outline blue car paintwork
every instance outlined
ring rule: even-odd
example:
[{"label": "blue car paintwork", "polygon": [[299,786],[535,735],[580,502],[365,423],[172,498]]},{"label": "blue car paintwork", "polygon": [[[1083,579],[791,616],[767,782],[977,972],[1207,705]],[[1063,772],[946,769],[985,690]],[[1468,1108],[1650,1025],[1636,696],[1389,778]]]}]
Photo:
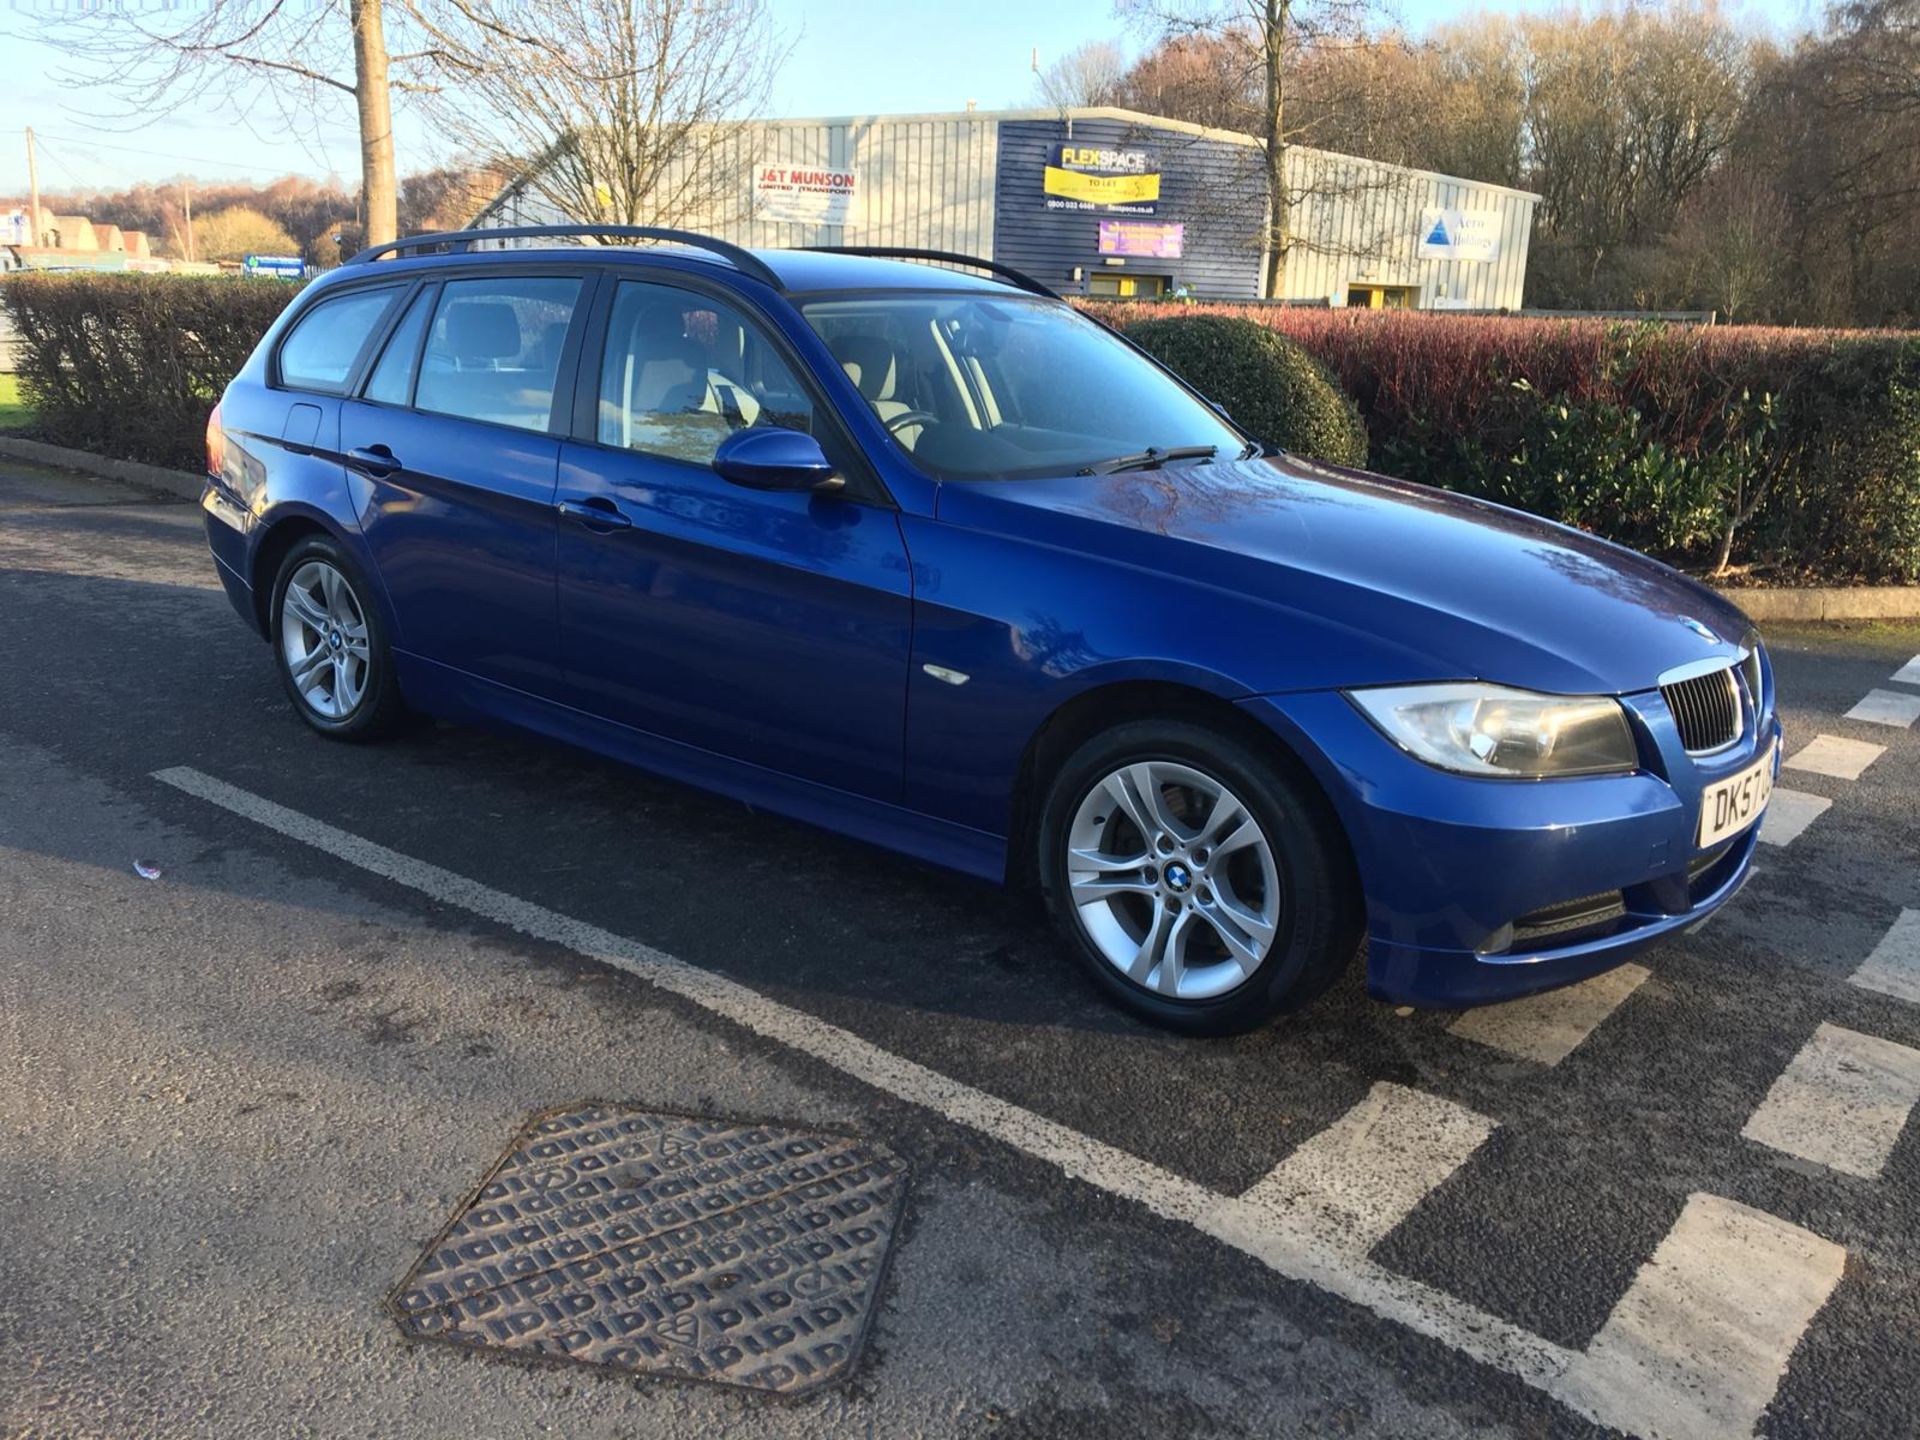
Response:
[{"label": "blue car paintwork", "polygon": [[632,522],[630,528],[604,530],[591,518],[562,518],[557,536],[558,590],[566,663],[579,708],[663,738],[716,750],[735,759],[887,802],[900,800],[902,737],[913,606],[905,548],[895,512],[804,492],[753,490],[730,483],[705,466],[570,442],[560,468],[559,499],[597,502]]},{"label": "blue car paintwork", "polygon": [[[1655,683],[1665,669],[1738,653],[1749,623],[1724,599],[1653,561],[1586,535],[1460,496],[1286,457],[1095,477],[939,484],[913,467],[793,303],[761,282],[695,256],[614,251],[596,265],[720,291],[784,341],[870,465],[880,490],[869,498],[745,489],[703,469],[594,445],[589,434],[546,436],[273,389],[265,371],[272,333],[222,400],[228,452],[205,500],[210,542],[234,604],[257,626],[262,547],[284,522],[325,527],[378,577],[408,701],[434,713],[528,728],[968,873],[999,879],[1018,853],[1016,786],[1036,735],[1065,707],[1123,685],[1177,685],[1234,705],[1291,749],[1324,788],[1347,832],[1367,902],[1370,989],[1392,1000],[1447,1006],[1505,998],[1582,978],[1707,915],[1744,883],[1755,839],[1750,830],[1689,882],[1701,787],[1753,763],[1779,736],[1769,681],[1741,744],[1706,760],[1685,755]],[[1635,774],[1542,782],[1474,779],[1429,768],[1392,745],[1340,692],[1343,687],[1478,678],[1540,691],[1621,695],[1642,756]],[[996,282],[899,262],[770,251],[789,291],[910,288],[1004,292]],[[1540,907],[1618,888],[1628,908],[1607,934],[1534,951],[1491,951],[1502,926]],[[309,292],[379,276],[426,280],[504,261],[446,255],[344,269]],[[350,470],[345,452],[385,443],[405,468],[377,480]],[[320,409],[308,444],[287,444],[293,404]],[[579,512],[610,503],[628,523],[608,530]]]}]

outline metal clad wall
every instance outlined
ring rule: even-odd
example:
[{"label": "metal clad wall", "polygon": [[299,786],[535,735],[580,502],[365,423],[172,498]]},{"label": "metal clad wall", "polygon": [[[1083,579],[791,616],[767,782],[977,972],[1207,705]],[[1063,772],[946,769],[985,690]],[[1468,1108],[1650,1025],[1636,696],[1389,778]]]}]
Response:
[{"label": "metal clad wall", "polygon": [[[1417,286],[1421,308],[1518,309],[1523,302],[1524,276],[1535,199],[1522,192],[1296,147],[1289,151],[1289,187],[1296,197],[1290,226],[1296,241],[1289,255],[1284,294],[1291,299],[1325,298],[1344,305],[1349,284]],[[1499,218],[1499,254],[1491,261],[1421,258],[1418,253],[1424,212],[1429,207],[1495,212]]]},{"label": "metal clad wall", "polygon": [[[1000,126],[997,202],[991,257],[1027,271],[1045,283],[1066,291],[1072,267],[1167,276],[1191,287],[1201,297],[1250,297],[1258,295],[1261,260],[1256,246],[1262,217],[1259,151],[1250,147],[1128,120],[1081,118],[1071,121],[1053,120],[1004,121]],[[1044,170],[1059,146],[1069,141],[1077,145],[1149,151],[1161,171],[1161,196],[1153,216],[1114,215],[1110,218],[1185,223],[1184,253],[1178,260],[1128,256],[1125,266],[1106,267],[1097,249],[1099,212],[1048,209],[1043,188]]]},{"label": "metal clad wall", "polygon": [[[672,217],[672,223],[750,246],[771,248],[837,244],[903,245],[985,255],[992,247],[997,126],[991,119],[962,115],[905,119],[878,117],[759,124],[734,130],[706,157],[725,184],[725,195],[702,212]],[[760,164],[858,170],[858,195],[848,224],[840,226],[761,221],[752,216],[752,172]],[[561,223],[564,217],[536,196],[517,196],[494,208],[480,223],[490,225]],[[662,188],[671,193],[675,176]]]}]

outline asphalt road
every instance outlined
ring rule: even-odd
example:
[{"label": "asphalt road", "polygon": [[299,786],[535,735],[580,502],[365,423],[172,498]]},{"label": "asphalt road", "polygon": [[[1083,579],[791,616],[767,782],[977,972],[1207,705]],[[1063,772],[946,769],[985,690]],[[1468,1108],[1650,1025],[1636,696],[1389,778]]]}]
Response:
[{"label": "asphalt road", "polygon": [[[1669,1324],[1651,1340],[1714,1377],[1758,1365],[1757,1434],[1875,1439],[1920,1434],[1920,1133],[1903,1108],[1832,1112],[1829,1133],[1893,1129],[1876,1173],[1852,1173],[1742,1134],[1822,1025],[1920,1048],[1920,1005],[1848,982],[1920,896],[1920,731],[1842,717],[1920,649],[1917,626],[1772,633],[1791,753],[1821,733],[1885,748],[1856,780],[1789,770],[1782,784],[1832,803],[1706,929],[1669,945],[1575,1029],[1563,1060],[1453,1032],[1457,1013],[1399,1013],[1364,997],[1357,972],[1307,1013],[1249,1038],[1203,1043],[1148,1031],[1103,1006],[1023,901],[535,739],[437,727],[373,749],[329,744],[304,729],[214,581],[194,508],[17,466],[0,472],[0,1435],[199,1435],[1570,1436],[1604,1433],[1558,1390],[1473,1356],[1471,1343],[1254,1253],[1139,1199],[1128,1176],[1071,1177],[1022,1136],[1069,1134],[1210,1195],[1239,1197],[1382,1094],[1414,1093],[1487,1120],[1486,1137],[1416,1194],[1364,1254],[1388,1294],[1438,1294],[1562,1354],[1603,1352],[1660,1274],[1683,1273],[1690,1196],[1732,1201],[1844,1254],[1844,1269],[1784,1331],[1779,1359],[1693,1353]],[[789,1404],[704,1387],[513,1363],[403,1339],[381,1302],[531,1113],[584,1098],[849,1131],[887,1146],[911,1167],[906,1214],[863,1363],[850,1383]],[[754,991],[777,1013],[825,1021],[812,1048],[533,933],[424,885],[382,875],[154,777],[182,769]],[[993,1125],[874,1078],[862,1043],[1013,1107]]]}]

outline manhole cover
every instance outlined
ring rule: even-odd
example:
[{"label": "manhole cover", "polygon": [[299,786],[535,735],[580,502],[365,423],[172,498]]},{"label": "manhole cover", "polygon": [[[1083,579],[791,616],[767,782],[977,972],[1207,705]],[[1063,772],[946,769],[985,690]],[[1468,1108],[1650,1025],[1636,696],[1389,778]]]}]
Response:
[{"label": "manhole cover", "polygon": [[470,1346],[793,1395],[835,1381],[852,1371],[864,1341],[905,1196],[905,1163],[877,1144],[828,1133],[654,1113],[595,1103],[536,1118],[399,1285],[390,1302],[406,1333]]}]

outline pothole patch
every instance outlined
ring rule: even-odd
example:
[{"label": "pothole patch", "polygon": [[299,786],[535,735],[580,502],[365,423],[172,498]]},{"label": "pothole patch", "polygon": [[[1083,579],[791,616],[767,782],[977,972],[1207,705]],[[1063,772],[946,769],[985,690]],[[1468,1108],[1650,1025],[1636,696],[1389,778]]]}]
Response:
[{"label": "pothole patch", "polygon": [[851,1374],[865,1341],[905,1199],[906,1164],[881,1145],[851,1137],[782,1126],[662,1114],[602,1103],[588,1103],[535,1117],[402,1281],[388,1302],[405,1333],[464,1346],[787,1395],[806,1393]]}]

